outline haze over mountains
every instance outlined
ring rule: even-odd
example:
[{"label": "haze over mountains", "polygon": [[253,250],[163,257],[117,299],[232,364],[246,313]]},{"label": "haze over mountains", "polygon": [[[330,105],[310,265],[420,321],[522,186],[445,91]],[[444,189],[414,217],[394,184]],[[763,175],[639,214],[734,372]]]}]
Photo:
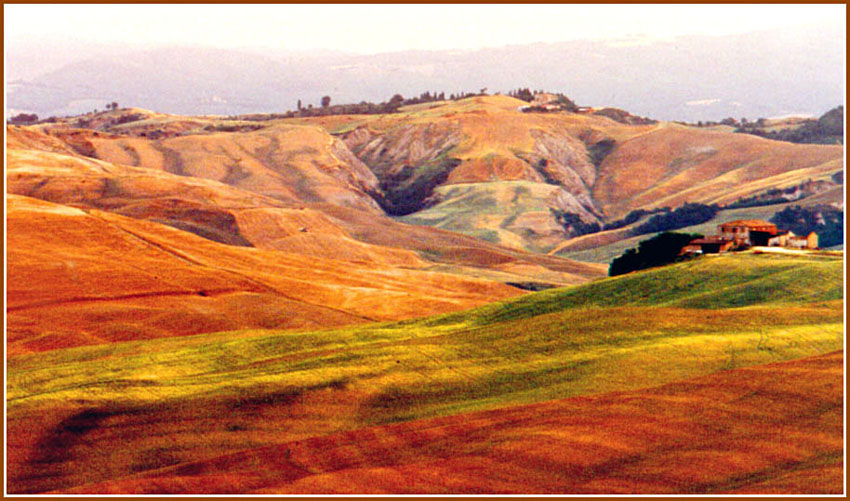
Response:
[{"label": "haze over mountains", "polygon": [[487,89],[490,94],[522,87],[562,91],[580,105],[620,107],[636,114],[664,120],[718,120],[729,116],[754,118],[799,114],[819,115],[843,101],[844,27],[841,23],[813,27],[770,30],[740,35],[681,37],[664,42],[629,36],[617,41],[575,41],[459,51],[412,51],[367,55],[328,51],[297,52],[262,48],[230,50],[195,47],[110,47],[81,44],[73,51],[65,44],[62,58],[50,43],[14,44],[7,48],[8,110],[34,112],[42,116],[74,114],[103,108],[108,101],[178,114],[235,114],[255,112],[278,112],[296,108],[297,101],[318,106],[322,96],[329,95],[334,103],[386,100],[396,92],[409,97],[428,91],[460,92]]}]

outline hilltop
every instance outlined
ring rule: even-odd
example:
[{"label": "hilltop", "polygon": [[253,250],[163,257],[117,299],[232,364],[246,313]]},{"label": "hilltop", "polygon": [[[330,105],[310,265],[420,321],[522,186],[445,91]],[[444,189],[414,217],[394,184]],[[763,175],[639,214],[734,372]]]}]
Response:
[{"label": "hilltop", "polygon": [[522,113],[523,101],[505,96],[480,96],[453,102],[430,103],[389,115],[345,116],[299,119],[298,123],[319,124],[344,140],[354,154],[375,172],[383,193],[382,207],[391,214],[403,215],[405,221],[459,231],[505,245],[536,251],[549,251],[566,239],[580,235],[584,226],[613,222],[633,211],[681,206],[685,203],[726,204],[773,189],[790,187],[805,182],[821,182],[835,188],[843,183],[834,176],[843,171],[842,146],[798,145],[665,122],[635,125],[618,122],[593,112]]}]

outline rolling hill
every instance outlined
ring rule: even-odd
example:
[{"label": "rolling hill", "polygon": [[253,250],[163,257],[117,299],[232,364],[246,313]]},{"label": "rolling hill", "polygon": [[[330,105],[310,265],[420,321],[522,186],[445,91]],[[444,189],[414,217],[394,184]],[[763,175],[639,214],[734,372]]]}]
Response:
[{"label": "rolling hill", "polygon": [[578,235],[577,229],[559,223],[557,213],[568,213],[584,224],[614,222],[633,210],[680,206],[685,203],[724,204],[774,188],[784,188],[813,180],[837,187],[841,185],[832,177],[843,170],[842,146],[800,145],[670,123],[631,126],[593,113],[523,113],[518,109],[528,103],[505,96],[488,96],[409,107],[393,115],[348,116],[299,119],[295,122],[317,124],[342,138],[352,151],[376,173],[384,198],[381,205],[391,214],[404,216],[404,221],[433,226],[485,238],[492,242],[533,251],[551,251],[565,239]]},{"label": "rolling hill", "polygon": [[[102,493],[233,492],[233,482],[239,477],[238,490],[247,494],[291,493],[296,494],[359,494],[486,493],[513,494],[613,493],[620,494],[784,494],[795,492],[824,495],[842,492],[842,421],[840,393],[843,353],[838,352],[802,360],[735,370],[646,390],[551,402],[373,428],[267,446],[222,457],[74,488],[73,494]],[[262,472],[256,469],[258,462],[266,465]]]},{"label": "rolling hill", "polygon": [[10,492],[299,492],[573,492],[835,492],[841,490],[841,354],[827,355],[843,348],[842,258],[741,254],[698,260],[565,289],[537,293],[467,311],[421,319],[310,332],[240,331],[59,349],[9,357]]},{"label": "rolling hill", "polygon": [[[339,325],[379,319],[400,319],[472,306],[521,293],[528,284],[562,285],[580,283],[604,273],[604,267],[507,249],[448,232],[404,225],[384,216],[373,200],[359,208],[345,205],[359,193],[340,182],[334,186],[355,195],[332,198],[338,205],[287,200],[257,193],[207,177],[168,172],[149,139],[125,137],[121,140],[138,141],[139,158],[152,158],[152,167],[136,167],[80,155],[81,145],[102,140],[111,133],[76,129],[47,134],[30,127],[10,127],[7,131],[7,223],[9,230],[9,351],[15,353],[138,338],[155,338],[248,327],[300,328]],[[314,170],[323,156],[293,161]],[[197,158],[196,170],[212,166]],[[223,137],[221,148],[227,148],[231,138]],[[287,148],[269,155],[287,155]],[[309,136],[317,129],[304,127]],[[326,144],[335,141],[325,134]]]},{"label": "rolling hill", "polygon": [[83,210],[9,194],[7,209],[8,239],[8,353],[49,350],[63,347],[114,342],[120,340],[157,338],[248,327],[307,328],[403,318],[470,306],[521,293],[518,289],[492,282],[426,271],[422,262],[410,254],[404,266],[376,266],[374,262],[338,260],[272,250],[225,245],[165,226],[93,209]]},{"label": "rolling hill", "polygon": [[[634,210],[693,202],[723,203],[781,188],[816,185],[816,194],[793,203],[839,203],[843,198],[843,150],[841,146],[797,145],[703,128],[622,119],[622,114],[521,112],[524,102],[501,95],[404,107],[392,114],[323,116],[310,118],[179,116],[128,108],[7,129],[7,472],[9,493],[253,493],[669,493],[840,493],[843,479],[842,392],[844,331],[842,254],[820,252],[800,255],[741,253],[705,257],[613,278],[603,278],[611,255],[632,242],[626,228],[575,238],[580,225],[609,222]],[[694,231],[715,227],[719,220],[764,216],[780,205],[726,210]]]},{"label": "rolling hill", "polygon": [[[525,101],[497,95],[403,107],[398,113],[371,115],[343,115],[287,119],[256,115],[250,119],[170,116],[137,109],[115,110],[40,126],[45,133],[66,143],[79,154],[111,162],[218,181],[246,191],[274,198],[287,206],[330,204],[399,218],[404,222],[434,227],[473,236],[504,247],[534,252],[550,252],[567,239],[581,235],[583,225],[605,224],[621,218],[633,210],[680,206],[685,203],[728,204],[742,198],[811,181],[839,188],[843,183],[834,176],[843,170],[843,146],[797,145],[758,137],[672,123],[630,124],[591,112],[571,113],[520,112]],[[618,239],[621,233],[612,233],[607,238]]]},{"label": "rolling hill", "polygon": [[252,132],[193,134],[171,138],[153,139],[105,134],[90,134],[72,129],[54,132],[60,137],[70,135],[67,139],[79,153],[118,164],[129,165],[168,172],[179,175],[209,179],[293,204],[308,202],[326,202],[379,212],[377,205],[369,194],[377,189],[377,180],[370,170],[350,154],[346,148],[320,128],[301,126],[277,126]]}]

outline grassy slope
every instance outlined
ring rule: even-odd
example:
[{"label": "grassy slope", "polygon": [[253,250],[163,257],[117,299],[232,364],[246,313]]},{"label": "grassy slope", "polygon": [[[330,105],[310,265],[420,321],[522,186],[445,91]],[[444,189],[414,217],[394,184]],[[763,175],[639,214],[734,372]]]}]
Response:
[{"label": "grassy slope", "polygon": [[[569,289],[544,292],[466,312],[420,320],[316,332],[237,332],[59,350],[34,356],[18,356],[9,360],[8,396],[10,436],[16,436],[9,462],[12,491],[66,488],[177,463],[364,426],[582,395],[643,388],[733,368],[796,358],[838,350],[843,345],[842,259],[752,255],[732,255],[698,260]],[[83,430],[86,440],[73,442],[47,481],[34,473],[38,450],[49,450],[56,437],[67,435],[69,427]],[[150,461],[150,454],[164,454],[169,461]],[[94,419],[81,427],[75,419]],[[70,470],[65,461],[80,461]]]},{"label": "grassy slope", "polygon": [[685,201],[707,203],[727,203],[771,188],[792,186],[808,179],[825,179],[842,169],[842,146],[799,145],[767,140],[743,134],[716,133],[672,124],[662,124],[652,133],[636,136],[617,147],[601,164],[593,195],[610,218],[620,218],[633,209],[681,205]]},{"label": "grassy slope", "polygon": [[[553,221],[547,202],[556,188],[552,185],[522,181],[498,181],[494,182],[443,186],[434,191],[442,202],[437,205],[404,217],[399,220],[412,224],[431,226],[481,238],[487,241],[505,246],[536,251],[542,250],[540,243],[548,246],[562,238],[563,229]],[[522,221],[531,219],[535,224],[522,225]]]}]

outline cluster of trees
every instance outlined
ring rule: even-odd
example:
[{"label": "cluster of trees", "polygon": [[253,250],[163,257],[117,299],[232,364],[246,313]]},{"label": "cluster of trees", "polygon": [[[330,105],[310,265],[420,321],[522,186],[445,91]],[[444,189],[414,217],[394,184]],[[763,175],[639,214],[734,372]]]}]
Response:
[{"label": "cluster of trees", "polygon": [[532,92],[529,88],[517,88],[517,89],[509,91],[507,95],[514,98],[529,102],[533,101],[535,93],[539,93],[543,91]]},{"label": "cluster of trees", "polygon": [[[426,91],[416,98],[404,99],[402,104],[407,105],[418,104],[431,102],[442,101],[446,100],[445,92],[436,93],[438,92],[433,93]],[[450,99],[456,99],[456,98],[450,95]]]},{"label": "cluster of trees", "polygon": [[634,210],[630,212],[622,219],[607,223],[602,227],[603,231],[618,229],[627,226],[636,222],[646,215],[662,212],[670,208],[666,208],[664,209],[647,210],[641,209]]},{"label": "cluster of trees", "polygon": [[[684,122],[675,122],[680,124],[701,127],[708,127],[720,125],[724,125],[734,127],[739,127],[743,124],[749,123],[747,118],[742,118],[739,120],[732,117],[727,117],[720,121],[699,121],[695,124]],[[763,122],[766,119],[758,119]]]},{"label": "cluster of trees", "polygon": [[463,92],[456,94],[450,94],[449,100],[455,101],[472,97],[484,96],[488,95],[487,92],[487,88],[481,88],[478,93],[472,92]]},{"label": "cluster of trees", "polygon": [[828,247],[843,244],[843,211],[828,205],[816,205],[818,206],[802,207],[798,206],[788,207],[777,213],[769,220],[780,228],[789,230],[798,235],[806,235],[813,231],[818,234],[820,247]]},{"label": "cluster of trees", "polygon": [[[579,107],[569,98],[565,94],[557,93],[555,101],[545,104],[551,105],[553,104],[558,106],[559,110],[574,112],[578,111]],[[528,106],[522,108],[522,112],[549,112],[550,110],[544,106]]]},{"label": "cluster of trees", "polygon": [[650,210],[639,209],[629,212],[624,218],[601,225],[597,223],[585,223],[578,215],[555,209],[550,209],[558,223],[562,225],[571,237],[621,228],[633,224],[648,215],[655,214],[644,223],[633,228],[629,233],[633,236],[677,229],[706,222],[714,218],[720,208],[717,204],[707,205],[696,203],[687,203],[673,211],[668,207]]},{"label": "cluster of trees", "polygon": [[685,203],[684,205],[672,211],[668,208],[661,213],[653,216],[643,224],[639,225],[633,229],[632,234],[637,235],[677,229],[706,222],[714,218],[720,208],[717,204],[707,205],[696,203]]},{"label": "cluster of trees", "polygon": [[556,220],[565,230],[570,237],[575,237],[588,234],[617,229],[630,225],[651,214],[656,214],[646,222],[628,232],[631,236],[677,229],[709,221],[714,217],[719,209],[717,205],[706,205],[695,203],[687,203],[682,207],[672,210],[668,207],[650,210],[639,209],[629,212],[624,218],[601,225],[597,222],[586,223],[576,214],[552,208],[550,210]]},{"label": "cluster of trees", "polygon": [[[30,114],[26,113],[20,113],[8,119],[8,123],[12,125],[26,125],[35,123],[39,121],[38,115],[34,113]],[[110,110],[114,111],[118,109],[118,103],[114,101],[105,105],[106,110]],[[52,116],[42,121],[50,123],[56,122],[59,118]],[[98,113],[97,108],[91,113]]]},{"label": "cluster of trees", "polygon": [[640,242],[637,248],[630,248],[621,255],[613,260],[609,267],[609,276],[616,276],[639,270],[660,266],[675,262],[683,258],[679,256],[681,250],[693,240],[703,236],[699,234],[689,234],[669,232],[665,232]]},{"label": "cluster of trees", "polygon": [[576,237],[587,234],[596,233],[602,230],[598,222],[587,223],[582,220],[579,215],[550,207],[550,211],[556,220],[564,229],[569,237]]},{"label": "cluster of trees", "polygon": [[604,116],[620,123],[631,125],[652,125],[657,123],[657,120],[645,117],[638,116],[621,109],[608,107],[593,112],[594,115]]},{"label": "cluster of trees", "polygon": [[315,107],[311,104],[303,108],[300,98],[297,102],[297,109],[288,111],[286,113],[245,115],[230,117],[232,119],[262,121],[286,118],[323,116],[353,114],[386,114],[395,113],[403,106],[447,100],[458,100],[477,96],[486,95],[486,87],[477,93],[471,92],[451,93],[447,99],[445,92],[436,92],[427,91],[422,93],[417,97],[405,98],[400,94],[395,94],[387,101],[376,103],[364,101],[358,103],[331,105],[331,96],[323,96],[320,102],[322,107]]},{"label": "cluster of trees", "polygon": [[558,223],[562,225],[571,237],[621,228],[630,225],[651,214],[655,214],[642,224],[638,225],[629,232],[632,236],[673,230],[706,222],[714,218],[721,207],[715,204],[707,205],[696,203],[686,203],[673,211],[668,207],[651,210],[638,209],[630,212],[622,219],[601,225],[597,223],[585,223],[578,215],[571,213],[550,208]]},{"label": "cluster of trees", "polygon": [[35,114],[20,113],[8,119],[8,123],[12,125],[25,125],[34,123],[38,121],[38,116]]},{"label": "cluster of trees", "polygon": [[700,121],[695,124],[688,124],[703,127],[718,125],[732,126],[736,128],[734,132],[754,135],[770,139],[803,144],[843,144],[843,104],[830,110],[816,120],[812,119],[806,121],[797,127],[789,127],[777,130],[770,130],[766,118],[760,118],[752,122],[746,118],[737,119],[730,117],[724,119],[719,122],[709,121]]},{"label": "cluster of trees", "polygon": [[[795,186],[789,187],[784,189],[772,188],[763,193],[748,197],[743,197],[723,207],[729,209],[763,206],[784,203],[794,200],[798,200],[819,192],[818,185],[823,183],[807,180]],[[842,184],[842,177],[833,176],[835,183]]]}]

